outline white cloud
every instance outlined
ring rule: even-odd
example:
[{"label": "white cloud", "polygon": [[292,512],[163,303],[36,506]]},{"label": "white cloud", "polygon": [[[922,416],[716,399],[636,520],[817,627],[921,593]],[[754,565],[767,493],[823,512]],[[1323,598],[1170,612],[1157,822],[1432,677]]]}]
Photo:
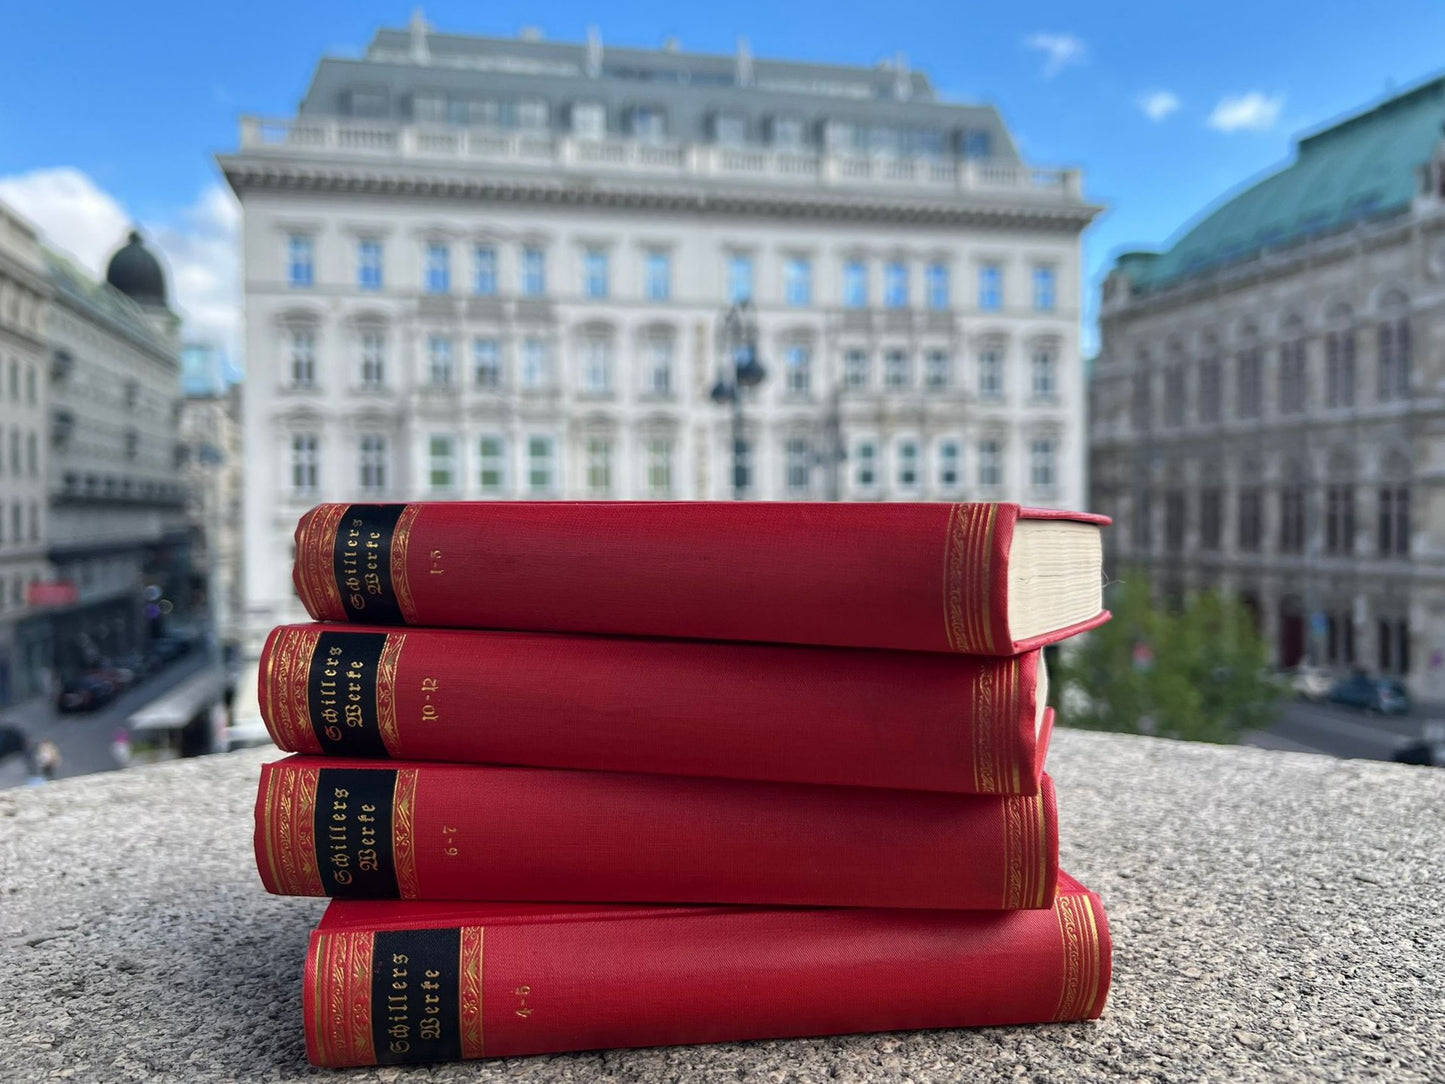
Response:
[{"label": "white cloud", "polygon": [[1078,37],[1065,33],[1047,33],[1039,32],[1029,36],[1024,43],[1027,48],[1043,52],[1046,58],[1043,72],[1044,78],[1051,78],[1070,65],[1081,64],[1087,60],[1088,54],[1087,45]]},{"label": "white cloud", "polygon": [[[184,318],[182,333],[186,339],[204,339],[223,345],[232,358],[239,358],[239,298],[237,256],[238,206],[229,192],[217,182],[204,188],[194,202],[161,219],[138,223],[143,234],[161,252],[168,275],[172,304]],[[38,227],[49,245],[67,254],[94,277],[101,278],[111,256],[137,221],[116,198],[98,186],[89,175],[73,167],[58,167],[0,178],[0,197]]]},{"label": "white cloud", "polygon": [[1222,98],[1215,106],[1207,121],[1208,127],[1223,132],[1233,132],[1241,130],[1264,131],[1272,127],[1278,118],[1284,103],[1283,95],[1269,96],[1257,91],[1252,91],[1241,95]]},{"label": "white cloud", "polygon": [[1161,89],[1148,92],[1142,95],[1137,99],[1137,103],[1142,112],[1152,121],[1158,122],[1163,120],[1180,108],[1181,100],[1173,92]]}]

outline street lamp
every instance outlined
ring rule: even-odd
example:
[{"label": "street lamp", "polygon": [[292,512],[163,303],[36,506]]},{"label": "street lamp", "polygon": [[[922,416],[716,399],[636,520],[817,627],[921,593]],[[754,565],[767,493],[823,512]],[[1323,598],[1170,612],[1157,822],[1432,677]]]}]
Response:
[{"label": "street lamp", "polygon": [[733,499],[742,500],[748,483],[744,464],[743,389],[757,386],[765,379],[766,371],[758,357],[756,318],[750,301],[744,299],[730,306],[720,319],[717,336],[720,374],[710,393],[711,400],[720,405],[731,403],[732,408],[733,474]]}]

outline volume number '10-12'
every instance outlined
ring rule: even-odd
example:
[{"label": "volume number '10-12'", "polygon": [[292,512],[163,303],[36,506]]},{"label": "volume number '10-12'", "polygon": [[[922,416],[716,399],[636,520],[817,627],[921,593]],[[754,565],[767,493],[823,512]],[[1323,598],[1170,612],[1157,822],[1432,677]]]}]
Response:
[{"label": "volume number '10-12'", "polygon": [[421,717],[424,722],[435,722],[439,720],[438,708],[433,701],[433,695],[439,692],[439,684],[438,679],[431,677],[424,677],[421,681],[421,690],[423,697],[423,703],[421,707]]}]

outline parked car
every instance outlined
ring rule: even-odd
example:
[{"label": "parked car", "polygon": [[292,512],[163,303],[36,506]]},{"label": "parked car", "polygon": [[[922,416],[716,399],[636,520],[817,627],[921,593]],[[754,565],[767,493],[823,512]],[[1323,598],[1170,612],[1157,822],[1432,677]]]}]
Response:
[{"label": "parked car", "polygon": [[1291,670],[1287,672],[1289,686],[1296,696],[1302,699],[1313,701],[1323,701],[1329,694],[1334,683],[1330,673],[1322,668],[1302,663]]},{"label": "parked car", "polygon": [[1406,714],[1410,706],[1408,695],[1400,682],[1392,679],[1373,678],[1363,671],[1356,671],[1330,688],[1327,699],[1331,702],[1347,705],[1384,714]]},{"label": "parked car", "polygon": [[57,708],[62,712],[91,711],[101,706],[113,699],[117,691],[116,685],[98,672],[91,672],[69,681],[64,684],[57,699]]}]

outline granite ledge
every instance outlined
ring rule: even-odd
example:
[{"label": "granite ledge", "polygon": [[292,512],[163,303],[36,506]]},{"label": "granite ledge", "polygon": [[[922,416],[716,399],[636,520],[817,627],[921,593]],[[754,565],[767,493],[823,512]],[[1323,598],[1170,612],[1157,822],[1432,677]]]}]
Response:
[{"label": "granite ledge", "polygon": [[[1050,766],[1059,786],[1063,864],[1102,894],[1111,915],[1116,951],[1113,995],[1099,1023],[747,1043],[553,1056],[424,1068],[351,1071],[349,1081],[701,1081],[1170,1080],[1438,1080],[1445,1067],[1445,908],[1441,907],[1445,846],[1445,771],[1064,730],[1057,735]],[[299,975],[308,931],[321,911],[321,901],[269,897],[253,872],[249,838],[255,779],[269,749],[81,778],[31,790],[0,792],[0,974],[7,976],[0,1008],[0,1080],[295,1080],[327,1075],[306,1065],[299,1014]]]}]

